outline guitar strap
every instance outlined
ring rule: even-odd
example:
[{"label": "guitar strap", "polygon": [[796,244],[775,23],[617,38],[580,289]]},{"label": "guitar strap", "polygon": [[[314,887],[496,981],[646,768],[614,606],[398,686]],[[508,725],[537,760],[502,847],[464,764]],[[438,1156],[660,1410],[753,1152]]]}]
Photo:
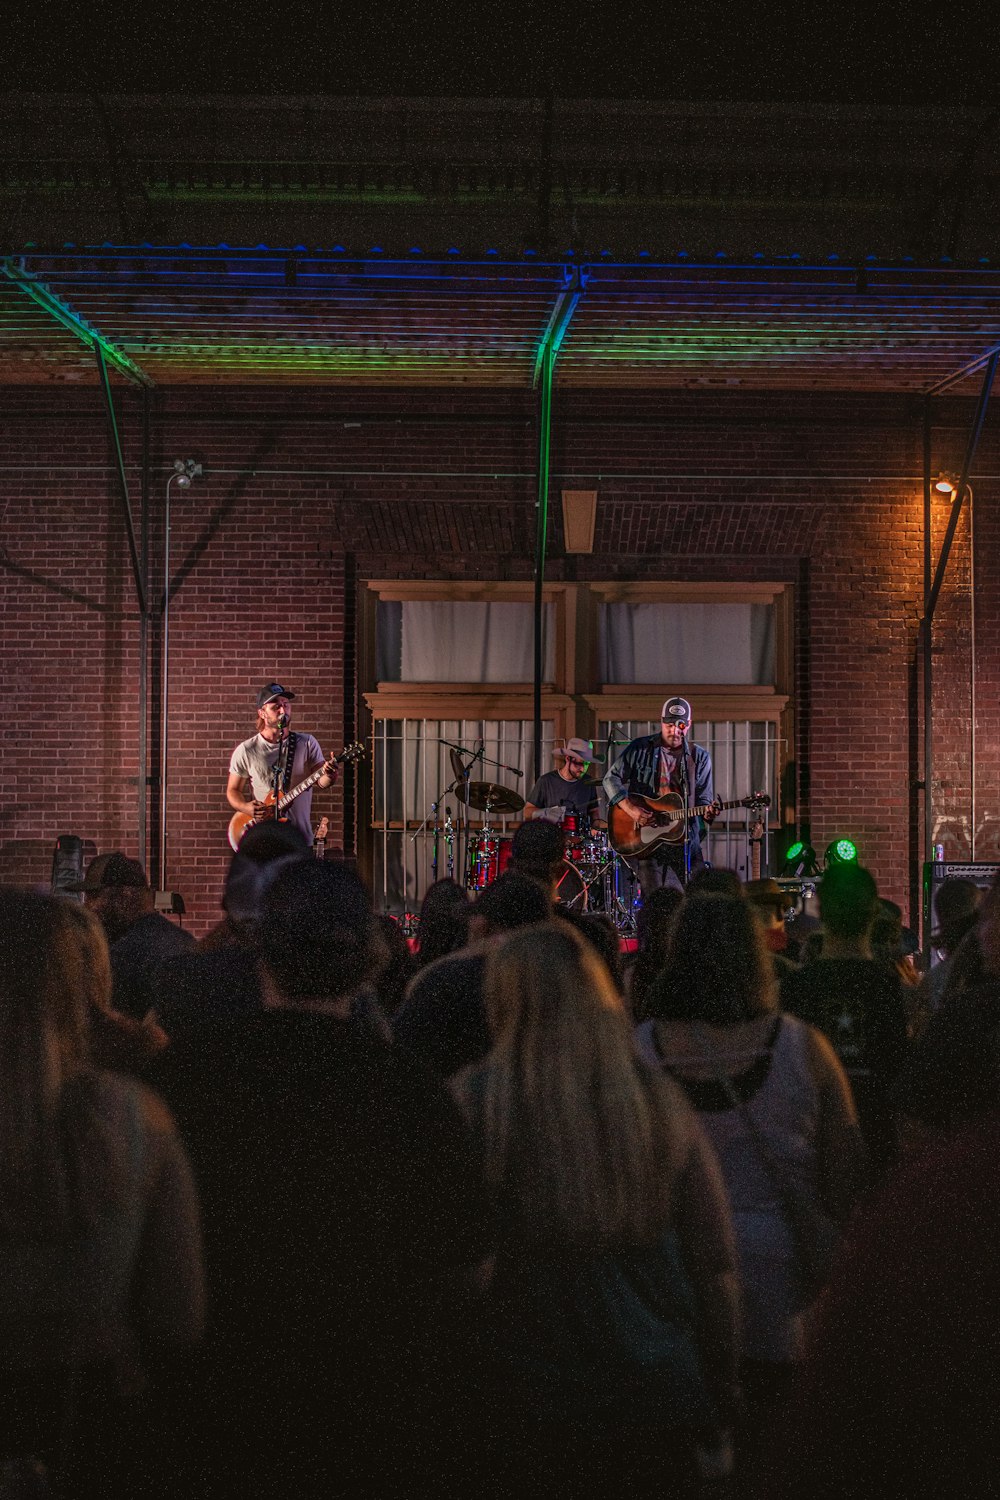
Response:
[{"label": "guitar strap", "polygon": [[698,805],[695,763],[693,751],[689,749],[687,757],[688,769],[689,804],[693,807]]},{"label": "guitar strap", "polygon": [[290,787],[297,742],[296,732],[290,731],[285,742],[284,758],[285,756],[282,778],[282,794],[286,794]]}]

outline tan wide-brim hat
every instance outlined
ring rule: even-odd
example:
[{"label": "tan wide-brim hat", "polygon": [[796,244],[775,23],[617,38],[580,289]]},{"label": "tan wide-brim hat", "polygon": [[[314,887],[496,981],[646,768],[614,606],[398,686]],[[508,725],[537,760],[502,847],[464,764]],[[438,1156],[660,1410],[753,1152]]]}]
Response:
[{"label": "tan wide-brim hat", "polygon": [[782,911],[794,905],[794,901],[778,884],[773,878],[762,878],[746,882],[744,889],[746,897],[752,904],[762,907],[773,907]]},{"label": "tan wide-brim hat", "polygon": [[553,752],[556,757],[563,758],[570,756],[588,763],[592,762],[594,758],[593,742],[578,737],[574,737],[567,741],[564,747],[557,747]]}]

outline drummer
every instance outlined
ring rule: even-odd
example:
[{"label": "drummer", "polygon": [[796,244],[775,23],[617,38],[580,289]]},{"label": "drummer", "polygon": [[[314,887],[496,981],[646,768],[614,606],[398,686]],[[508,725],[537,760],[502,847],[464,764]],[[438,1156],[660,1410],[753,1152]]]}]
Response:
[{"label": "drummer", "polygon": [[565,821],[568,816],[574,816],[581,824],[586,820],[593,824],[598,807],[599,781],[588,779],[587,774],[593,758],[593,746],[591,741],[575,737],[568,740],[565,747],[556,749],[554,753],[562,762],[556,770],[544,773],[531,789],[523,811],[524,821],[542,817],[547,821]]}]

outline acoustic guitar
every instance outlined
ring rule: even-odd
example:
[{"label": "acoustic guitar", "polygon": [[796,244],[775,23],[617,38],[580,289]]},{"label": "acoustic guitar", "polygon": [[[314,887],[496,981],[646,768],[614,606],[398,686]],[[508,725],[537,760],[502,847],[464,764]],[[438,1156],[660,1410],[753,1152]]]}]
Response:
[{"label": "acoustic guitar", "polygon": [[[641,827],[618,803],[609,809],[608,830],[610,843],[618,854],[643,859],[651,857],[663,843],[680,843],[684,836],[684,814],[682,798],[674,792],[658,797],[630,794],[630,800],[654,814],[654,822]],[[762,793],[756,793],[745,798],[690,807],[687,812],[690,817],[702,816],[711,811],[719,811],[737,808],[758,809],[770,807],[770,797]]]},{"label": "acoustic guitar", "polygon": [[[303,793],[314,785],[329,768],[330,761],[326,761],[299,784],[280,795],[276,805],[273,790],[269,792],[262,805],[266,811],[258,817],[237,812],[231,818],[228,829],[229,842],[234,851],[238,849],[241,840],[249,827],[276,817],[280,822],[283,810]],[[365,747],[360,743],[356,742],[349,745],[333,758],[333,763],[355,762],[365,755]]]}]

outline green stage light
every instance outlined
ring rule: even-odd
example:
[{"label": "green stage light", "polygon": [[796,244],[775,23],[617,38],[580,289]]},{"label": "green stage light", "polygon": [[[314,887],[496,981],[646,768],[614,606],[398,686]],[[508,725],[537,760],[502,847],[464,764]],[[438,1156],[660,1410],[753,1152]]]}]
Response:
[{"label": "green stage light", "polygon": [[824,857],[824,865],[841,864],[856,862],[858,855],[857,846],[848,838],[842,838],[832,841],[827,847]]},{"label": "green stage light", "polygon": [[798,839],[790,845],[785,855],[780,874],[784,878],[794,878],[818,874],[818,868],[815,851],[809,843]]}]

